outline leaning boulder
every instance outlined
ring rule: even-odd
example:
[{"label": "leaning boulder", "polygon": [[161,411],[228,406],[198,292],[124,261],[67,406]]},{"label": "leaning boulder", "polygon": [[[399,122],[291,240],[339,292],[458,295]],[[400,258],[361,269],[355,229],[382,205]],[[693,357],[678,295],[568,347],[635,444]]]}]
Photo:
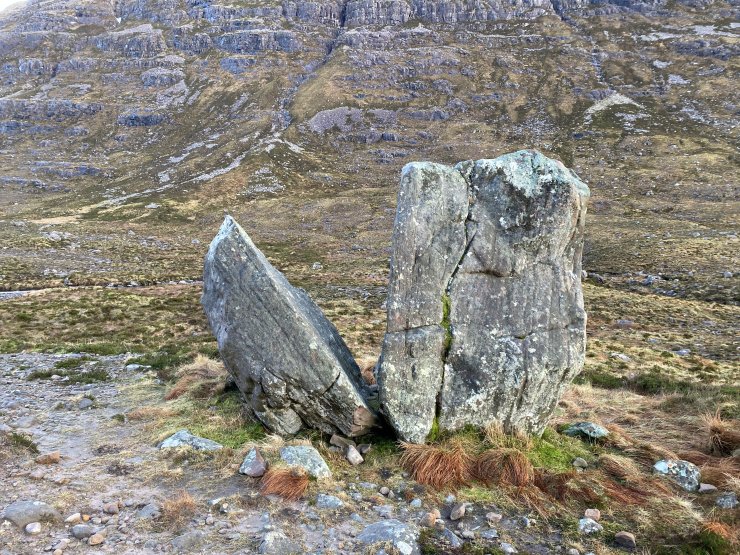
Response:
[{"label": "leaning boulder", "polygon": [[436,419],[440,429],[458,429],[468,424],[482,426],[498,420],[509,431],[516,429],[532,433],[541,433],[564,388],[581,371],[585,354],[585,314],[580,280],[582,248],[588,188],[571,170],[535,151],[520,151],[494,159],[463,162],[453,168],[432,163],[411,163],[403,169],[394,229],[388,303],[388,323],[378,375],[381,406],[403,440],[423,443]]},{"label": "leaning boulder", "polygon": [[304,427],[314,428],[329,434],[360,435],[368,431],[375,423],[375,415],[366,402],[360,370],[338,332],[303,290],[291,286],[283,274],[273,267],[244,231],[232,218],[227,216],[206,255],[202,301],[211,329],[216,337],[223,362],[259,420],[275,433],[294,434]]}]

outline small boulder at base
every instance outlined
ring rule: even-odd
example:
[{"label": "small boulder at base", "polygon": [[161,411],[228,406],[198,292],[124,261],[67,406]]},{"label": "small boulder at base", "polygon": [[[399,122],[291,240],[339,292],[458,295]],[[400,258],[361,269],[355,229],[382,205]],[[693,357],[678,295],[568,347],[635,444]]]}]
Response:
[{"label": "small boulder at base", "polygon": [[203,451],[215,451],[223,448],[222,445],[214,441],[196,436],[185,430],[180,430],[160,443],[159,445],[159,449],[163,449],[183,447],[190,447],[196,450]]},{"label": "small boulder at base", "polygon": [[579,437],[591,440],[597,440],[608,436],[609,434],[608,430],[602,426],[591,422],[579,422],[568,427],[563,433],[571,437]]},{"label": "small boulder at base", "polygon": [[588,535],[599,533],[603,531],[603,526],[594,520],[590,518],[580,518],[578,525],[579,532],[583,534]]},{"label": "small boulder at base", "polygon": [[701,476],[699,468],[691,462],[680,460],[664,459],[655,463],[653,467],[657,473],[670,478],[687,491],[698,491],[701,481]]},{"label": "small boulder at base", "polygon": [[299,555],[304,553],[305,549],[300,543],[289,538],[286,534],[279,530],[271,530],[266,532],[258,549],[258,554],[273,555]]},{"label": "small boulder at base", "polygon": [[29,523],[61,520],[61,515],[57,510],[44,502],[28,500],[22,500],[10,504],[5,510],[3,514],[3,518],[15,524],[18,528],[24,529]]},{"label": "small boulder at base", "polygon": [[298,446],[289,446],[283,447],[280,451],[280,458],[289,466],[302,468],[311,476],[318,479],[327,478],[331,478],[331,472],[328,466],[317,450],[311,446],[300,445]]},{"label": "small boulder at base", "polygon": [[303,427],[314,428],[328,434],[339,433],[349,437],[363,434],[375,425],[376,415],[366,402],[367,391],[357,364],[336,329],[304,291],[292,286],[281,272],[274,268],[245,232],[231,217],[227,216],[211,245],[205,258],[202,302],[211,328],[217,340],[222,360],[258,419],[273,432],[284,435],[294,434]]},{"label": "small boulder at base", "polygon": [[505,430],[541,434],[563,391],[582,368],[585,359],[586,321],[581,283],[581,267],[588,188],[570,169],[536,151],[524,150],[493,159],[461,162],[454,167],[425,162],[407,164],[402,172],[393,233],[387,308],[387,328],[378,369],[379,395],[383,412],[404,441],[424,443],[436,420],[441,430],[453,430],[499,422]]},{"label": "small boulder at base", "polygon": [[421,552],[417,541],[419,533],[414,527],[403,523],[395,519],[388,519],[382,521],[376,522],[365,527],[357,537],[358,541],[366,546],[371,547],[377,544],[385,545],[390,544],[396,551],[402,555],[420,555]]},{"label": "small boulder at base", "polygon": [[615,543],[621,547],[630,548],[635,548],[637,545],[635,536],[631,532],[621,531],[615,534]]},{"label": "small boulder at base", "polygon": [[722,509],[735,509],[738,505],[737,495],[733,492],[727,492],[720,495],[716,500],[716,506]]},{"label": "small boulder at base", "polygon": [[267,463],[257,448],[251,448],[247,454],[239,469],[239,473],[251,477],[260,477],[264,475],[267,469]]}]

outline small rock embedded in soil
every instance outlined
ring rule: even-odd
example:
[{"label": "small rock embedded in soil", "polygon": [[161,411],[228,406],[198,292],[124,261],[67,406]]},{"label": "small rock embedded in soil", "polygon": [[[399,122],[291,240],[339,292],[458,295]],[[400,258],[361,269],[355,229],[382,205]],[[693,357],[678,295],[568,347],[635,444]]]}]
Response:
[{"label": "small rock embedded in soil", "polygon": [[58,450],[50,453],[43,454],[35,458],[35,463],[45,465],[58,464],[61,460],[61,454]]},{"label": "small rock embedded in soil", "polygon": [[733,509],[738,506],[738,502],[736,494],[733,492],[727,492],[722,494],[717,498],[716,502],[716,506],[723,509]]},{"label": "small rock embedded in soil", "polygon": [[264,475],[267,469],[267,463],[257,448],[252,448],[245,457],[239,469],[239,473],[251,477],[260,477]]},{"label": "small rock embedded in soil", "polygon": [[588,463],[583,458],[579,457],[578,456],[575,460],[574,458],[572,465],[577,468],[584,469],[588,467]]},{"label": "small rock embedded in soil", "polygon": [[466,512],[467,503],[457,503],[452,507],[449,519],[455,521],[462,519]]},{"label": "small rock embedded in soil", "polygon": [[619,531],[615,536],[615,543],[621,547],[632,548],[636,548],[636,541],[635,536],[631,533],[624,531]]},{"label": "small rock embedded in soil", "polygon": [[711,484],[701,483],[699,486],[699,493],[713,493],[717,491],[717,487]]},{"label": "small rock embedded in soil", "polygon": [[76,524],[71,529],[71,533],[74,538],[81,540],[85,539],[96,533],[95,527],[85,524]]},{"label": "small rock embedded in soil", "polygon": [[159,445],[159,449],[164,449],[182,447],[190,447],[196,450],[203,451],[211,451],[223,449],[222,445],[214,441],[196,436],[192,434],[187,430],[180,430],[160,443]]},{"label": "small rock embedded in soil", "polygon": [[94,534],[88,538],[88,545],[94,546],[99,545],[105,542],[105,536],[101,533],[96,533]]},{"label": "small rock embedded in soil", "polygon": [[303,468],[312,477],[319,479],[331,477],[331,472],[328,466],[317,450],[313,446],[289,446],[283,447],[280,451],[280,456],[283,461],[290,466]]},{"label": "small rock embedded in soil", "polygon": [[357,540],[367,546],[372,546],[376,544],[385,544],[389,543],[402,555],[420,555],[420,549],[417,542],[418,535],[418,531],[413,527],[394,519],[390,519],[371,524],[365,527],[361,533],[357,536]]},{"label": "small rock embedded in soil", "polygon": [[579,520],[578,528],[580,533],[588,535],[598,533],[603,531],[603,527],[599,523],[594,520],[590,518],[583,518]]},{"label": "small rock embedded in soil", "polygon": [[74,513],[66,518],[64,521],[67,524],[76,524],[82,521],[82,515],[79,513]]},{"label": "small rock embedded in soil", "polygon": [[27,524],[24,529],[27,534],[32,535],[37,535],[41,533],[42,529],[41,524],[38,522],[34,522]]},{"label": "small rock embedded in soil", "polygon": [[344,503],[338,498],[338,497],[321,493],[317,495],[316,507],[319,509],[337,509],[342,507]]},{"label": "small rock embedded in soil", "polygon": [[356,466],[364,462],[364,460],[355,446],[349,445],[346,450],[345,456],[349,463]]},{"label": "small rock embedded in soil", "polygon": [[588,439],[594,440],[603,438],[608,436],[609,434],[608,430],[602,426],[591,422],[580,422],[575,424],[574,424],[565,430],[564,434],[573,437],[577,437],[579,436]]},{"label": "small rock embedded in soil", "polygon": [[589,518],[593,520],[598,522],[600,520],[601,514],[599,509],[591,508],[585,510],[584,515],[585,518]]},{"label": "small rock embedded in soil", "polygon": [[423,525],[430,528],[434,527],[436,521],[441,518],[441,512],[437,509],[435,509],[425,514],[422,520]]}]

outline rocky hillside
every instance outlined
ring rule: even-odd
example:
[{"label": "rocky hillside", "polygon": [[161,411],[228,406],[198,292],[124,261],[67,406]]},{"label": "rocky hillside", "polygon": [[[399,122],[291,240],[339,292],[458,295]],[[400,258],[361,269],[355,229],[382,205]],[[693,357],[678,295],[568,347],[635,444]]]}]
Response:
[{"label": "rocky hillside", "polygon": [[344,279],[363,264],[366,282],[384,283],[369,276],[385,272],[399,170],[408,160],[427,159],[443,162],[490,157],[533,146],[573,167],[595,192],[584,267],[619,286],[724,302],[737,301],[737,280],[731,277],[737,241],[729,215],[737,215],[736,151],[738,98],[733,94],[738,52],[737,7],[721,2],[471,1],[304,2],[173,0],[162,1],[42,0],[20,4],[0,14],[0,268],[0,288],[197,278],[205,245],[226,210],[237,216],[270,255],[298,263],[331,262]]}]

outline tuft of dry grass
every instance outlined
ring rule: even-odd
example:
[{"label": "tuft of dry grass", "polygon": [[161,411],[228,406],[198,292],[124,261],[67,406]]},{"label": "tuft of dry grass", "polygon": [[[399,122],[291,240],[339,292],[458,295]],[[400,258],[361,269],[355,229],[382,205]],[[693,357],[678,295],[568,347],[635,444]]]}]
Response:
[{"label": "tuft of dry grass", "polygon": [[309,485],[309,478],[304,470],[297,468],[271,468],[265,473],[260,482],[260,490],[263,495],[275,495],[290,501],[295,501],[304,496]]},{"label": "tuft of dry grass", "polygon": [[437,445],[414,444],[401,442],[403,453],[399,463],[409,472],[414,480],[423,485],[427,485],[437,490],[450,489],[456,489],[470,482],[471,477],[470,472],[472,458],[469,454],[463,441],[459,438],[454,438]]},{"label": "tuft of dry grass", "polygon": [[711,463],[716,460],[716,458],[700,451],[693,450],[689,451],[684,451],[676,453],[681,460],[685,460],[694,464],[698,466],[702,466],[706,464]]},{"label": "tuft of dry grass", "polygon": [[186,525],[195,514],[197,505],[195,500],[188,491],[182,490],[173,497],[164,501],[162,505],[161,518],[162,523],[168,528],[175,530],[180,529]]},{"label": "tuft of dry grass", "polygon": [[173,387],[169,390],[165,397],[166,400],[176,399],[185,395],[195,399],[203,399],[215,396],[223,392],[226,384],[228,373],[221,362],[199,354],[192,362],[182,366],[175,373],[177,380]]},{"label": "tuft of dry grass", "polygon": [[535,476],[534,468],[525,454],[514,448],[487,449],[474,460],[471,472],[474,477],[488,486],[492,484],[522,487],[529,485],[534,482]]},{"label": "tuft of dry grass", "polygon": [[602,482],[603,489],[607,496],[612,500],[625,505],[646,505],[652,492],[648,493],[644,489],[623,484],[607,479]]},{"label": "tuft of dry grass", "polygon": [[726,459],[717,459],[701,466],[700,469],[702,482],[711,484],[721,488],[731,489],[737,485],[738,476],[740,476],[740,464],[734,460],[725,458]]},{"label": "tuft of dry grass", "polygon": [[635,482],[639,480],[640,476],[640,471],[635,462],[629,458],[616,455],[605,454],[600,456],[598,460],[599,466],[609,475],[615,478],[629,482]]},{"label": "tuft of dry grass", "polygon": [[715,414],[704,414],[701,419],[706,431],[708,434],[709,452],[719,456],[729,455],[736,449],[740,448],[740,423],[733,421],[727,421],[723,420],[718,410]]},{"label": "tuft of dry grass", "polygon": [[522,451],[526,451],[533,448],[532,438],[520,429],[515,429],[511,434],[507,434],[504,429],[502,423],[495,421],[488,425],[483,430],[486,444],[493,448],[514,448]]},{"label": "tuft of dry grass", "polygon": [[560,501],[565,501],[571,490],[570,482],[576,477],[576,471],[562,472],[553,472],[543,469],[536,469],[534,476],[534,485],[541,491],[553,499]]},{"label": "tuft of dry grass", "polygon": [[167,407],[145,406],[132,410],[125,415],[129,420],[136,421],[159,419],[167,418],[175,415],[176,411],[172,407]]},{"label": "tuft of dry grass", "polygon": [[670,450],[654,444],[646,442],[642,442],[633,447],[625,449],[624,452],[632,458],[649,467],[659,460],[664,459],[678,459],[678,455],[674,452]]},{"label": "tuft of dry grass", "polygon": [[711,520],[706,522],[702,526],[703,530],[710,532],[722,538],[728,542],[734,547],[740,546],[740,529],[739,529],[717,520]]}]

